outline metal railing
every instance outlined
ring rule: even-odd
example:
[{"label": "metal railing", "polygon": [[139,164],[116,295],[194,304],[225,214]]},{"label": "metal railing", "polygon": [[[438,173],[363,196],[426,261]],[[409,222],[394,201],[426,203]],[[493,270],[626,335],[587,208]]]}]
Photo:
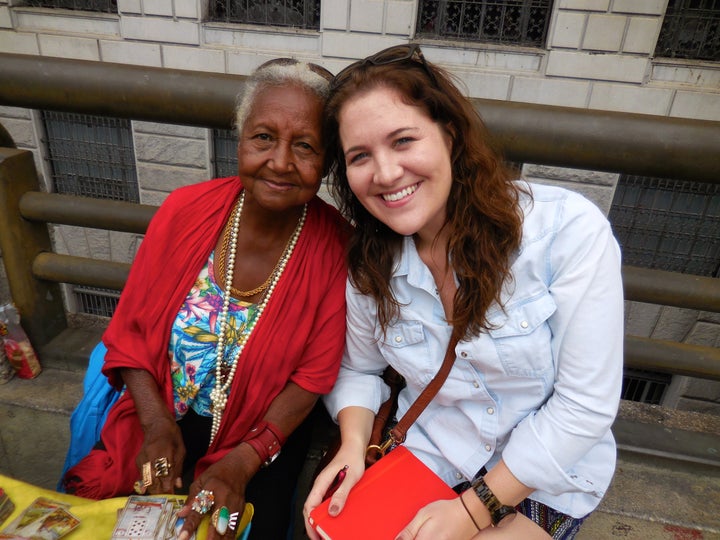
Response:
[{"label": "metal railing", "polygon": [[[678,177],[707,182],[720,182],[720,122],[701,121],[481,100],[475,102],[498,146],[514,161],[673,178]],[[51,249],[46,223],[57,223],[143,234],[156,207],[46,193],[40,193],[31,153],[5,147],[0,153],[0,241],[12,294],[22,313],[29,333],[37,343],[46,343],[61,330],[65,319],[57,283],[122,289],[130,265],[56,254]],[[66,111],[217,128],[230,128],[235,97],[245,77],[20,55],[0,54],[0,105]],[[630,300],[720,313],[720,280],[662,271],[623,267],[625,297]],[[625,362],[628,367],[720,380],[720,349],[626,335]],[[7,145],[9,137],[0,130],[0,141]]]}]

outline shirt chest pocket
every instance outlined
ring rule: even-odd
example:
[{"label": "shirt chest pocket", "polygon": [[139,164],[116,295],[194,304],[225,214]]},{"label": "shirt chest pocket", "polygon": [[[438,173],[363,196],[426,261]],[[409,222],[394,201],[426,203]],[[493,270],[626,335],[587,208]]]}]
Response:
[{"label": "shirt chest pocket", "polygon": [[551,343],[552,335],[548,320],[556,309],[556,304],[549,294],[542,295],[520,302],[506,309],[504,313],[500,311],[489,319],[494,328],[489,333],[505,372],[510,375],[534,377],[538,376],[553,368],[553,360]]},{"label": "shirt chest pocket", "polygon": [[426,337],[423,323],[419,321],[405,321],[397,322],[388,328],[386,335],[380,338],[381,345],[380,349],[386,361],[405,376],[406,380],[413,381],[417,384],[425,385],[434,375],[435,364],[431,361],[429,347]]}]

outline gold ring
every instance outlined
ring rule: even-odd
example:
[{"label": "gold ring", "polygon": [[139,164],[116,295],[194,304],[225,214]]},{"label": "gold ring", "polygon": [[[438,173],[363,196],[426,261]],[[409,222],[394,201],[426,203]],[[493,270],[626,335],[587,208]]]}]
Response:
[{"label": "gold ring", "polygon": [[143,482],[139,480],[135,481],[135,482],[133,487],[135,492],[139,495],[144,495],[147,489],[147,488],[143,483]]},{"label": "gold ring", "polygon": [[169,475],[169,470],[173,467],[168,461],[167,457],[156,458],[153,465],[154,467],[154,472],[156,477],[165,477]]},{"label": "gold ring", "polygon": [[237,512],[233,512],[235,513],[230,514],[229,519],[228,528],[232,531],[236,530],[239,513]]},{"label": "gold ring", "polygon": [[152,471],[151,464],[149,461],[142,464],[142,480],[143,486],[147,488],[152,485]]}]

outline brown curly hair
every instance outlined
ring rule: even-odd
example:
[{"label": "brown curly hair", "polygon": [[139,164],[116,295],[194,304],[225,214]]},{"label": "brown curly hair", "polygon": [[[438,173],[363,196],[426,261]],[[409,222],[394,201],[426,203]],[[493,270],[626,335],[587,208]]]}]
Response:
[{"label": "brown curly hair", "polygon": [[499,152],[491,146],[489,134],[471,102],[462,95],[449,72],[421,59],[411,58],[382,65],[359,61],[341,73],[334,83],[325,109],[324,130],[328,146],[327,157],[331,160],[332,192],[342,213],[356,226],[347,251],[350,277],[359,291],[374,298],[377,304],[377,314],[383,333],[398,315],[400,306],[390,287],[390,280],[395,261],[400,251],[403,238],[369,213],[349,188],[338,122],[339,115],[346,102],[361,93],[380,87],[390,88],[398,92],[406,103],[420,107],[439,125],[445,127],[453,140],[451,153],[453,181],[447,204],[445,229],[450,230],[447,252],[459,283],[455,298],[451,323],[460,336],[476,335],[491,327],[486,315],[492,303],[501,304],[502,285],[511,280],[511,256],[520,246],[522,231],[522,213],[519,200],[521,192],[528,192],[523,185],[513,181],[516,173],[506,165]]}]

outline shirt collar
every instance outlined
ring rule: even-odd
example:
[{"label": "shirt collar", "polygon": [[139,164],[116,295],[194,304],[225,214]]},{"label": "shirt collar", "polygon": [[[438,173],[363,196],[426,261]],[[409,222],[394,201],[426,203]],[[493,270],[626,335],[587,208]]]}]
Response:
[{"label": "shirt collar", "polygon": [[431,273],[419,256],[415,244],[413,236],[404,236],[400,257],[396,264],[393,273],[394,278],[401,277],[405,277],[409,285],[426,291],[433,295],[436,288],[434,279]]}]

